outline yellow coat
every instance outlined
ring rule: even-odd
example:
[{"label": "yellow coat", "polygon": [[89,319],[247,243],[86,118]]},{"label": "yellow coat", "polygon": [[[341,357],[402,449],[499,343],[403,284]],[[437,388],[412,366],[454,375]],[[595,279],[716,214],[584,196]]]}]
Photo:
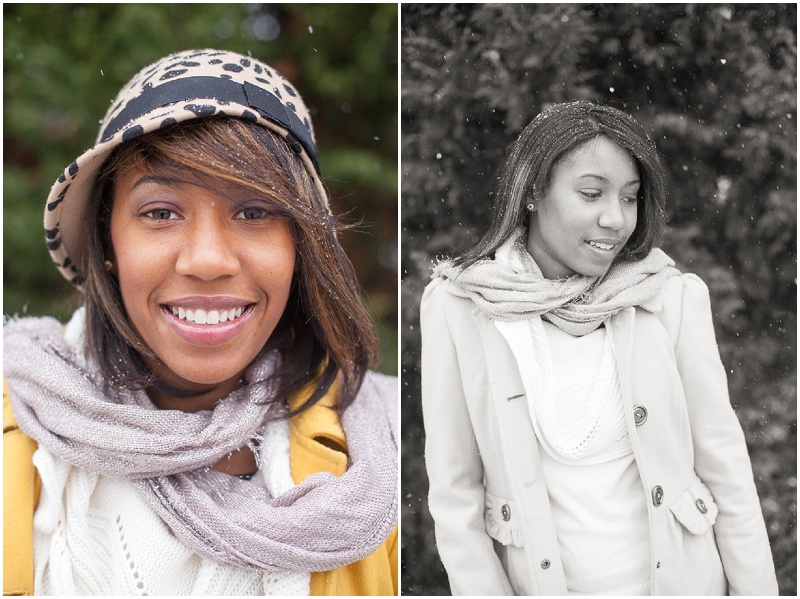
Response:
[{"label": "yellow coat", "polygon": [[[17,426],[12,410],[5,380],[3,390],[3,479],[4,483],[3,570],[4,595],[33,595],[33,515],[39,498],[40,480],[31,459],[37,444],[25,435]],[[329,393],[313,407],[290,420],[290,457],[292,477],[297,485],[313,472],[328,471],[338,476],[344,473],[347,462],[345,437],[334,408],[335,402],[334,393]],[[398,584],[397,555],[397,525],[388,538],[375,552],[358,562],[327,572],[311,573],[310,586],[311,595],[397,595]],[[294,407],[304,398],[302,392],[289,403]]]}]

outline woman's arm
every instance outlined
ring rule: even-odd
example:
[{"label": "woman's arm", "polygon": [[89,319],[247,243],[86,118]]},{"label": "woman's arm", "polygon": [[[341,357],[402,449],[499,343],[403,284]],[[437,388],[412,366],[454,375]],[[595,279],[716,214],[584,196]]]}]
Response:
[{"label": "woman's arm", "polygon": [[682,276],[684,283],[682,312],[676,349],[677,363],[686,396],[695,453],[695,471],[709,488],[718,505],[719,513],[714,527],[717,543],[729,585],[729,595],[777,595],[778,589],[770,548],[742,428],[730,404],[725,370],[721,361],[714,332],[709,294],[706,285],[695,275],[688,274]]},{"label": "woman's arm", "polygon": [[[429,508],[434,520],[438,551],[448,574],[452,595],[514,595],[484,524],[484,502],[483,469],[463,388],[458,355],[448,320],[448,305],[460,301],[447,294],[440,279],[427,286],[421,305],[422,362],[422,404],[426,438],[425,459],[430,486],[429,495]],[[461,348],[466,351],[480,351],[480,348]]]}]

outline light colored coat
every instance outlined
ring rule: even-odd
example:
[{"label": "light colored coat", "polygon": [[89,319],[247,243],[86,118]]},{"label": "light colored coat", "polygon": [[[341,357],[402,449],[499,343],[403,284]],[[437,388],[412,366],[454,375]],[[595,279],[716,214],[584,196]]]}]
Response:
[{"label": "light colored coat", "polygon": [[[611,328],[628,432],[649,509],[652,595],[777,595],[775,571],[742,429],[730,404],[726,376],[716,345],[707,286],[694,274],[671,278],[659,297],[643,305],[624,309],[604,324]],[[430,481],[429,508],[435,522],[437,544],[454,595],[565,595],[567,588],[547,492],[540,466],[539,448],[528,411],[526,396],[533,388],[533,346],[528,323],[491,321],[471,300],[450,293],[451,282],[437,279],[427,287],[421,303],[423,412],[426,434],[426,464]]]}]

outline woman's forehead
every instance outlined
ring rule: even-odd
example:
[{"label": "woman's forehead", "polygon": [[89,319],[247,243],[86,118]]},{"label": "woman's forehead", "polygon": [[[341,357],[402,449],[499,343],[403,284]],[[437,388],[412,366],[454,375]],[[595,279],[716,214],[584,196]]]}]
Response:
[{"label": "woman's forehead", "polygon": [[577,146],[564,155],[556,164],[554,170],[555,175],[559,174],[577,178],[594,175],[598,179],[625,179],[625,183],[631,183],[639,180],[639,173],[638,162],[631,153],[609,138],[600,136]]},{"label": "woman's forehead", "polygon": [[171,167],[160,163],[147,161],[131,166],[120,171],[115,178],[115,192],[125,191],[129,192],[144,186],[156,186],[165,187],[177,190],[191,190],[191,188],[200,188],[214,192],[226,199],[235,200],[245,195],[252,195],[258,191],[252,188],[216,177],[188,167]]}]

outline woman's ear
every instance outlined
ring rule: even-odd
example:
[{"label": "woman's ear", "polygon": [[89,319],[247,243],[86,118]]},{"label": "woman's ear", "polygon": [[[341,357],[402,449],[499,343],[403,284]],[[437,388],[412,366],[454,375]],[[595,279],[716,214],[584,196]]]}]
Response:
[{"label": "woman's ear", "polygon": [[104,266],[106,271],[113,275],[117,275],[117,267],[114,253],[112,248],[107,253],[104,262]]}]

